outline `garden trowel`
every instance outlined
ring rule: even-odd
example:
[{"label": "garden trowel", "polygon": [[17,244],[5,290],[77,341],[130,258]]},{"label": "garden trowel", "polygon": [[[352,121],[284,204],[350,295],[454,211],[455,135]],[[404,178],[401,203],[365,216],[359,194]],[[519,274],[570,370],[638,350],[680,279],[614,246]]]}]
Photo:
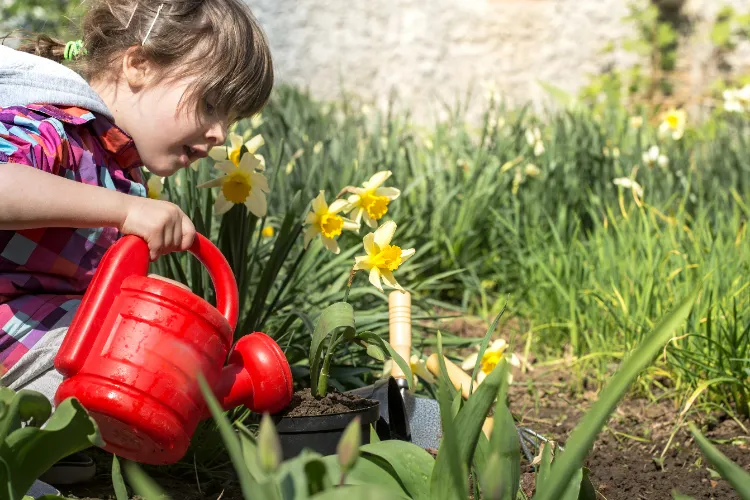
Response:
[{"label": "garden trowel", "polygon": [[[441,435],[440,409],[437,400],[415,396],[408,388],[406,376],[394,361],[391,365],[391,373],[389,377],[369,386],[349,391],[362,397],[378,400],[381,406],[381,421],[376,430],[381,438],[389,432],[391,436],[385,439],[396,439],[409,441],[425,449],[438,449]],[[389,341],[394,350],[408,363],[411,357],[411,297],[409,293],[396,290],[389,294]]]}]

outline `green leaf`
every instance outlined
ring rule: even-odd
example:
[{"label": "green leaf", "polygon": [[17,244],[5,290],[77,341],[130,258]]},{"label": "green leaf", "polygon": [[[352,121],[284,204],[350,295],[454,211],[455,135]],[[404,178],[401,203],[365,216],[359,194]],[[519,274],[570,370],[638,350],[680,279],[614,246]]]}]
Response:
[{"label": "green leaf", "polygon": [[704,437],[693,423],[689,423],[689,428],[702,452],[722,477],[728,481],[743,500],[750,500],[750,475],[742,468],[733,462],[714,446]]},{"label": "green leaf", "polygon": [[676,489],[672,491],[672,496],[673,500],[694,500],[693,497],[679,493]]},{"label": "green leaf", "polygon": [[148,474],[143,471],[137,463],[125,459],[124,464],[124,470],[129,482],[137,494],[146,500],[171,499],[161,488]]},{"label": "green leaf", "polygon": [[409,442],[394,440],[388,440],[362,446],[360,450],[364,458],[378,464],[396,478],[412,499],[429,499],[429,478],[432,472],[435,462],[434,458],[422,448]]},{"label": "green leaf", "polygon": [[370,443],[377,443],[381,442],[381,441],[376,431],[374,426],[370,423]]},{"label": "green leaf", "polygon": [[408,386],[410,389],[413,384],[413,377],[409,362],[401,357],[393,348],[390,343],[385,341],[379,336],[371,332],[362,332],[355,337],[356,339],[360,339],[371,345],[375,345],[383,352],[387,351],[392,359],[401,369],[405,375]]},{"label": "green leaf", "polygon": [[[376,484],[391,491],[393,495],[408,495],[391,468],[387,463],[362,457],[344,476],[344,484],[351,485],[361,485]],[[335,456],[332,455],[320,458],[326,464],[328,479],[331,484],[340,484],[342,477],[342,471]]]},{"label": "green leaf", "polygon": [[368,484],[370,485],[352,486],[345,486],[330,490],[311,497],[311,500],[350,500],[354,499],[361,500],[373,500],[394,499],[408,499],[408,497],[403,495],[396,495],[393,491],[378,485]]},{"label": "green leaf", "polygon": [[[484,475],[497,475],[502,478],[503,492],[504,498],[515,499],[520,486],[520,441],[513,417],[505,402],[505,390],[501,390],[495,410],[493,430],[490,439],[490,448],[498,457],[498,468],[492,472]],[[507,388],[507,383],[502,386]]]},{"label": "green leaf", "polygon": [[584,467],[582,479],[580,485],[580,491],[578,496],[578,500],[597,500],[596,490],[593,485],[590,478],[590,470]]},{"label": "green leaf", "polygon": [[683,302],[662,320],[645,340],[623,363],[620,369],[612,378],[606,388],[602,391],[599,399],[592,407],[572,433],[563,454],[556,461],[551,473],[549,484],[545,484],[542,494],[538,494],[536,500],[552,500],[554,494],[562,490],[569,482],[573,474],[580,468],[585,457],[590,450],[596,437],[627,390],[643,369],[651,363],[671,337],[674,330],[685,322],[701,289],[700,284]]},{"label": "green leaf", "polygon": [[209,409],[216,423],[236,472],[238,477],[243,494],[245,498],[266,498],[264,491],[250,473],[244,462],[242,451],[239,440],[227,418],[207,383],[202,373],[198,373],[198,382]]},{"label": "green leaf", "polygon": [[351,304],[343,302],[337,302],[327,307],[321,314],[312,337],[310,349],[310,366],[311,388],[317,388],[321,367],[321,358],[325,340],[331,335],[340,330],[349,331],[356,331],[354,319],[354,312]]},{"label": "green leaf", "polygon": [[[306,500],[312,495],[329,488],[333,483],[329,476],[325,459],[332,459],[335,464],[336,456],[323,457],[319,454],[308,449],[304,449],[299,455],[282,463],[275,477],[280,489],[282,498],[286,500]],[[338,476],[333,479],[338,482]]]},{"label": "green leaf", "polygon": [[24,494],[37,478],[59,460],[70,454],[85,449],[92,445],[100,446],[104,444],[95,422],[89,416],[76,398],[68,398],[60,404],[47,422],[44,428],[32,427],[23,427],[11,433],[4,441],[8,451],[9,465],[14,482],[14,489],[17,496]]},{"label": "green leaf", "polygon": [[[492,405],[495,401],[503,386],[507,385],[507,376],[508,362],[503,358],[466,402],[454,420],[457,438],[458,455],[457,460],[467,468],[471,465],[473,456],[486,418]],[[441,448],[438,454],[432,478],[450,475],[449,469],[453,458],[446,455]],[[446,380],[446,376],[440,376],[440,380]]]},{"label": "green leaf", "polygon": [[245,465],[250,473],[258,483],[267,477],[260,465],[258,458],[257,444],[252,432],[248,429],[240,422],[236,422],[235,425],[238,430],[238,435],[241,447]]},{"label": "green leaf", "polygon": [[112,467],[111,471],[114,493],[115,491],[116,500],[128,500],[129,498],[118,458],[117,456],[113,454],[112,459]]},{"label": "green leaf", "polygon": [[[461,460],[461,445],[458,435],[460,429],[452,416],[451,407],[451,398],[449,386],[453,386],[446,376],[439,376],[438,381],[438,398],[443,436],[434,467],[432,471],[430,482],[430,497],[439,500],[450,500],[467,497],[468,487],[467,481],[468,469],[466,462]],[[438,342],[438,358],[440,365],[441,373],[447,373],[444,360],[441,334],[438,330],[437,336]],[[454,397],[461,397],[459,394]]]},{"label": "green leaf", "polygon": [[535,486],[536,496],[541,495],[543,491],[545,491],[548,486],[549,478],[551,474],[552,454],[552,443],[548,442],[542,444],[542,453],[541,462],[535,478]]}]

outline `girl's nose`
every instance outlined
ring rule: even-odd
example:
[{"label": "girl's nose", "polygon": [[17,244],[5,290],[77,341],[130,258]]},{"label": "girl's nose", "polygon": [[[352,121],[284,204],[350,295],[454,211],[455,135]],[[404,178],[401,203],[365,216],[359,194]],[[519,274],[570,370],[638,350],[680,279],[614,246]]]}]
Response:
[{"label": "girl's nose", "polygon": [[227,128],[223,121],[215,121],[210,127],[207,132],[206,136],[209,140],[214,142],[213,146],[214,145],[221,145],[225,143],[227,136]]}]

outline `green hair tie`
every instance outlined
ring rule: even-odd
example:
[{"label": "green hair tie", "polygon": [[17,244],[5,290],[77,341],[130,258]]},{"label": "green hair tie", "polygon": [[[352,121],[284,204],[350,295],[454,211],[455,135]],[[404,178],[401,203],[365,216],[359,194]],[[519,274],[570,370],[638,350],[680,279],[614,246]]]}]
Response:
[{"label": "green hair tie", "polygon": [[83,46],[83,40],[76,40],[67,42],[65,47],[64,54],[64,60],[73,60],[78,58],[82,54],[86,54],[86,50]]}]

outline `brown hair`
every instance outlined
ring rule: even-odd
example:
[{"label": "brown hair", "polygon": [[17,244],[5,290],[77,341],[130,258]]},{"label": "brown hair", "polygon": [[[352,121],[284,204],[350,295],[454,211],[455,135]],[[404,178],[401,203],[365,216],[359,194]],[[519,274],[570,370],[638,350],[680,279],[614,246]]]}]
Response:
[{"label": "brown hair", "polygon": [[[247,5],[241,0],[93,0],[83,20],[83,46],[86,52],[72,64],[88,81],[117,75],[116,69],[125,51],[132,46],[138,46],[146,59],[163,69],[163,78],[196,76],[195,83],[188,90],[183,104],[190,104],[201,110],[204,98],[210,98],[211,104],[232,121],[251,116],[260,111],[269,99],[274,80],[271,54],[267,40],[260,26]],[[62,62],[66,43],[42,34],[34,40],[23,42],[18,49]]]}]

